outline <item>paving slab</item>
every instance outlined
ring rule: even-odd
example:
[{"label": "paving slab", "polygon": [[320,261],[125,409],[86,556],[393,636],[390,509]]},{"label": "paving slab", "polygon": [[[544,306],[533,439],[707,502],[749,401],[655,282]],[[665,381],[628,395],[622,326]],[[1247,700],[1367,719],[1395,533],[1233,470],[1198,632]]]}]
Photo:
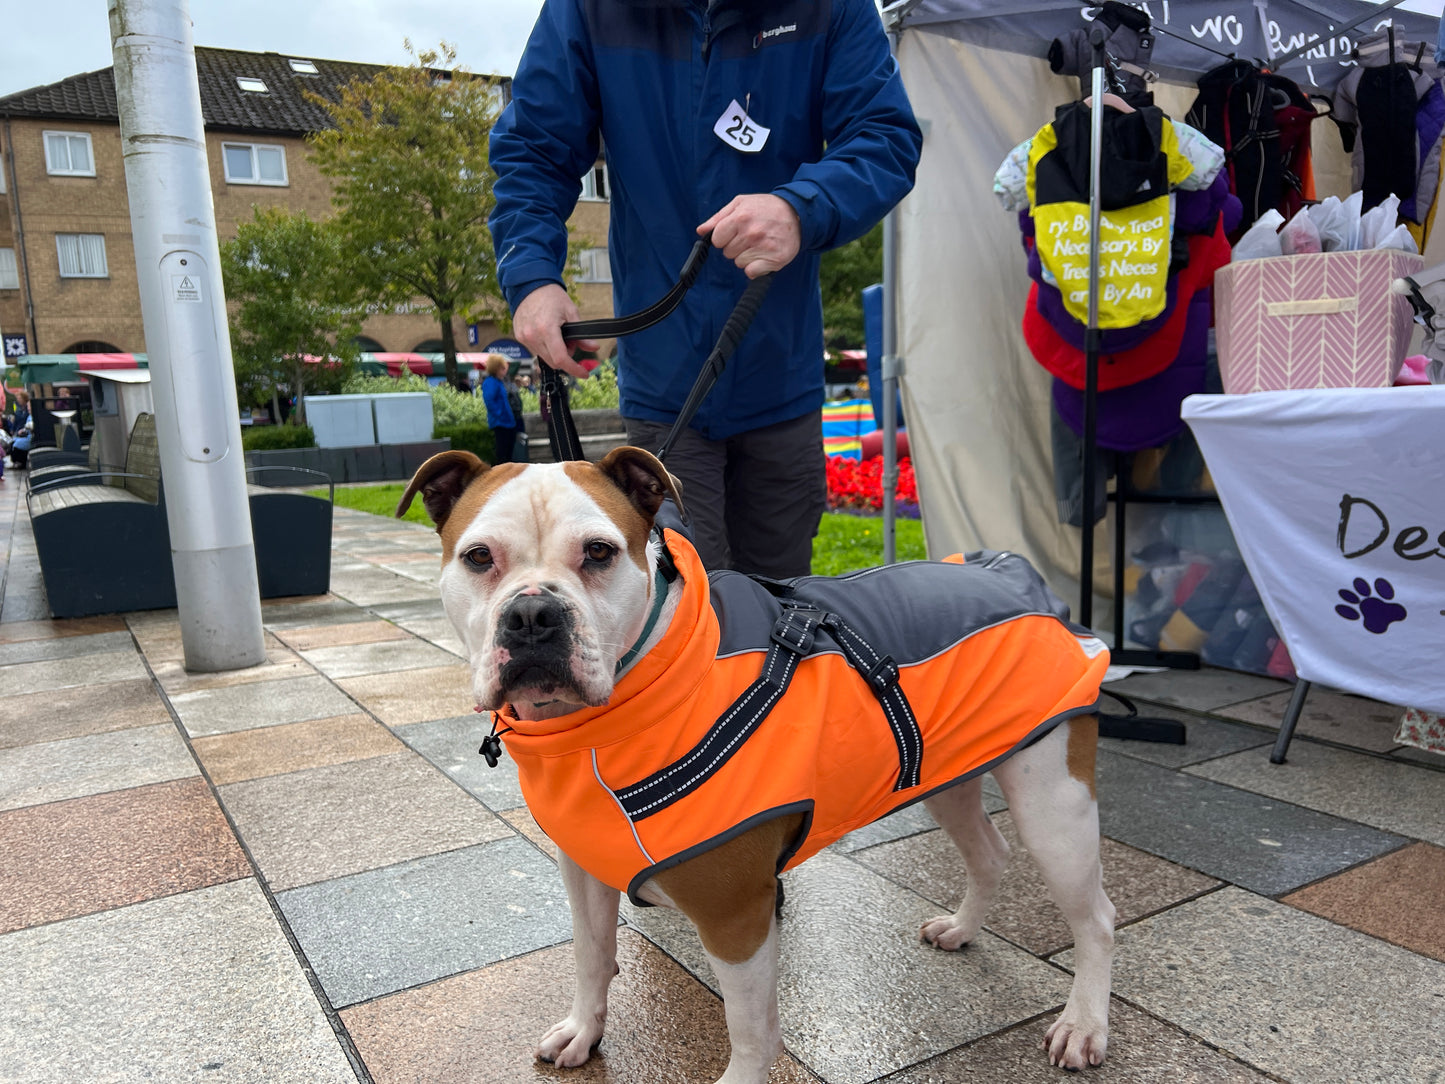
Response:
[{"label": "paving slab", "polygon": [[[1183,1031],[1114,999],[1110,1009],[1110,1032],[1105,1065],[1088,1071],[1077,1079],[1123,1084],[1263,1084],[1270,1078],[1195,1039]],[[1049,1064],[1041,1042],[1046,1024],[1030,1023],[983,1039],[887,1079],[886,1084],[955,1084],[972,1080],[984,1084],[1055,1084],[1069,1078]]]},{"label": "paving slab", "polygon": [[190,692],[265,681],[273,681],[315,675],[313,667],[271,634],[265,633],[266,661],[255,666],[233,670],[213,672],[190,671],[185,668],[183,653],[174,659],[159,661],[147,656],[157,680],[168,695],[175,695]]},{"label": "paving slab", "polygon": [[1281,901],[1445,963],[1445,922],[1441,922],[1441,901],[1445,899],[1445,848],[1418,843],[1283,897]]},{"label": "paving slab", "polygon": [[349,601],[331,596],[322,596],[303,600],[277,600],[262,603],[262,620],[265,627],[278,630],[296,627],[314,626],[322,623],[331,624],[370,621],[374,617],[367,610]]},{"label": "paving slab", "polygon": [[1198,670],[1168,670],[1156,673],[1136,673],[1120,681],[1108,683],[1105,688],[1129,696],[1199,711],[1211,711],[1228,705],[1291,689],[1288,683],[1270,678],[1207,667]]},{"label": "paving slab", "polygon": [[449,852],[279,893],[276,898],[332,1003],[340,1008],[566,941],[571,937],[570,914],[557,868],[526,841],[515,838]]},{"label": "paving slab", "polygon": [[406,627],[407,622],[428,619],[446,619],[445,609],[438,595],[434,592],[432,596],[428,598],[396,603],[383,604],[372,607],[374,613],[385,619]]},{"label": "paving slab", "polygon": [[259,727],[356,713],[358,705],[322,675],[313,676],[243,684],[179,694],[170,697],[172,706],[189,734],[194,737],[252,729]]},{"label": "paving slab", "polygon": [[1141,714],[1150,717],[1173,719],[1183,722],[1186,728],[1186,743],[1181,745],[1167,743],[1109,738],[1099,738],[1099,748],[1114,754],[1129,756],[1165,766],[1177,768],[1240,751],[1272,744],[1275,737],[1256,728],[1224,722],[1182,709],[1151,704],[1141,707]]},{"label": "paving slab", "polygon": [[422,582],[369,566],[356,570],[332,568],[331,589],[333,593],[359,606],[371,607],[379,604],[427,599],[436,594],[435,584]]},{"label": "paving slab", "polygon": [[[1038,955],[1049,955],[1074,942],[1065,918],[1054,903],[1037,868],[1007,813],[998,813],[992,818],[1013,852],[985,928]],[[1218,887],[1219,881],[1106,838],[1100,843],[1105,890],[1116,909],[1116,923],[1121,925]],[[950,913],[960,905],[967,880],[964,865],[956,847],[941,829],[854,855],[855,859],[874,871],[936,903]]]},{"label": "paving slab", "polygon": [[382,722],[394,726],[454,717],[472,712],[476,702],[471,685],[471,675],[467,666],[459,659],[449,666],[338,679],[337,684]]},{"label": "paving slab", "polygon": [[[611,986],[605,1038],[588,1063],[579,1069],[551,1070],[535,1061],[534,1052],[540,1036],[569,1010],[575,977],[571,945],[550,948],[347,1009],[341,1016],[376,1084],[535,1084],[540,1079],[557,1079],[580,1084],[698,1084],[718,1078],[726,1067],[729,1049],[721,1000],[636,932],[621,930],[618,945],[619,976]],[[817,1079],[786,1055],[774,1068],[768,1084],[806,1084]]]},{"label": "paving slab", "polygon": [[23,641],[0,642],[0,666],[47,660],[69,659],[102,653],[133,651],[135,646],[129,631],[109,631],[48,639],[35,639]]},{"label": "paving slab", "polygon": [[94,686],[79,686],[45,693],[37,710],[0,714],[0,749],[171,722],[170,714],[150,678]]},{"label": "paving slab", "polygon": [[197,767],[173,723],[159,724],[0,750],[0,811],[198,775]]},{"label": "paving slab", "polygon": [[192,778],[0,812],[3,861],[0,865],[0,933],[122,906],[253,875],[251,868],[204,780]]},{"label": "paving slab", "polygon": [[[1230,786],[1129,758],[1101,752],[1097,759],[1101,830],[1106,836],[1211,876],[1266,895],[1278,895],[1395,849],[1405,842],[1402,837]],[[1256,751],[1239,755],[1268,764],[1264,753]]]},{"label": "paving slab", "polygon": [[391,732],[363,713],[287,724],[194,739],[192,745],[214,783],[220,785],[327,765],[365,759],[399,751],[401,745]]},{"label": "paving slab", "polygon": [[[1347,1080],[1354,1084],[1439,1084],[1445,1080],[1439,1037],[1445,1030],[1445,965],[1238,888],[1227,888],[1120,930],[1115,944],[1114,989],[1118,995],[1260,1069],[1292,1082]],[[1071,953],[1058,960],[1065,967],[1072,965]]]},{"label": "paving slab", "polygon": [[5,621],[0,624],[0,643],[125,631],[127,626],[124,620],[118,615],[102,615],[82,618],[25,621]]},{"label": "paving slab", "polygon": [[319,671],[334,679],[361,675],[442,667],[457,663],[457,657],[417,638],[408,637],[402,640],[319,648],[304,652],[304,658]]},{"label": "paving slab", "polygon": [[21,663],[0,667],[0,697],[13,697],[79,686],[102,684],[147,678],[148,674],[142,657],[132,646],[123,651],[115,651],[87,656],[83,665],[70,658]]},{"label": "paving slab", "polygon": [[241,880],[0,936],[0,973],[6,976],[6,995],[0,1002],[0,1079],[31,1084],[74,1084],[102,1080],[109,1084],[201,1080],[240,1084],[355,1084],[356,1077],[255,880]]},{"label": "paving slab", "polygon": [[395,733],[403,741],[493,811],[507,810],[524,804],[515,761],[504,753],[495,767],[490,767],[477,750],[490,728],[490,715],[472,712],[466,715],[397,727]]},{"label": "paving slab", "polygon": [[465,646],[447,617],[422,617],[398,618],[398,624],[409,632],[464,660],[467,654]]},{"label": "paving slab", "polygon": [[281,890],[513,835],[512,830],[415,754],[405,751],[221,786],[221,798],[272,890]]},{"label": "paving slab", "polygon": [[354,621],[337,625],[321,625],[278,629],[276,635],[295,651],[307,651],[323,647],[331,647],[405,639],[407,632],[391,622],[381,620]]},{"label": "paving slab", "polygon": [[542,830],[525,806],[521,806],[502,811],[498,814],[517,831],[553,861],[557,861],[558,854],[556,846]]},{"label": "paving slab", "polygon": [[[919,942],[918,929],[937,912],[936,905],[872,873],[844,856],[825,852],[785,876],[787,899],[781,931],[780,1013],[787,1050],[831,1084],[863,1084],[1059,1006],[1066,1000],[1069,978],[1035,957],[987,933],[962,952],[946,953]],[[677,913],[657,908],[644,909],[625,905],[626,919],[715,990],[715,982],[690,923]]]},{"label": "paving slab", "polygon": [[[1312,737],[1377,752],[1386,752],[1397,746],[1393,736],[1404,708],[1315,686],[1309,691],[1294,736]],[[1286,691],[1227,706],[1218,710],[1218,714],[1269,727],[1278,730],[1293,693]]]},{"label": "paving slab", "polygon": [[1274,766],[1264,755],[1240,754],[1187,769],[1190,773],[1406,836],[1445,845],[1445,774],[1395,760],[1304,742],[1292,743],[1286,763]]},{"label": "paving slab", "polygon": [[[849,834],[829,848],[842,853],[851,853],[937,829],[937,825],[923,803],[919,802]],[[1007,803],[991,776],[985,776],[983,802],[986,811],[991,814],[1006,808]]]}]

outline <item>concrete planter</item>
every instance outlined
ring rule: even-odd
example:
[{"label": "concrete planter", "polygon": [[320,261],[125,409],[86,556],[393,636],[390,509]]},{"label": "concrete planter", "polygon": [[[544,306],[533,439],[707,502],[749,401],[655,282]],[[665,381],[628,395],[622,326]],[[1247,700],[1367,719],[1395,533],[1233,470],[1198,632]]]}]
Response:
[{"label": "concrete planter", "polygon": [[[323,472],[335,483],[397,481],[408,481],[420,465],[433,455],[451,448],[448,439],[401,444],[374,444],[345,447],[251,451],[244,453],[247,467],[299,467]],[[252,477],[260,484],[291,485],[284,472],[278,470],[273,477]]]},{"label": "concrete planter", "polygon": [[[587,460],[595,462],[613,448],[627,444],[624,424],[617,409],[591,409],[574,411],[573,417]],[[553,462],[549,445],[546,426],[539,414],[531,413],[525,415],[531,462]]]}]

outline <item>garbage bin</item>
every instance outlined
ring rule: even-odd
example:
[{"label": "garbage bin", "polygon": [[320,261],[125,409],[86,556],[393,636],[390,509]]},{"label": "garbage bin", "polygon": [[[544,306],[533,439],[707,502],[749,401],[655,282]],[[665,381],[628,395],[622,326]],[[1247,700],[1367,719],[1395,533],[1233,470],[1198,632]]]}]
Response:
[{"label": "garbage bin", "polygon": [[79,428],[75,421],[77,410],[52,410],[52,415],[54,419],[54,439],[56,448],[64,450],[78,451],[81,446]]}]

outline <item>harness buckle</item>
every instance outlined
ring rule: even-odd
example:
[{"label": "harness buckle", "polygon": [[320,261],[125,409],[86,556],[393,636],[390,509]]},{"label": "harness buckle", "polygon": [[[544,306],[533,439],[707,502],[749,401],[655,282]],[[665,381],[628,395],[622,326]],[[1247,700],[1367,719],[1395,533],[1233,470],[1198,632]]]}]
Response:
[{"label": "harness buckle", "polygon": [[796,655],[805,656],[811,652],[814,640],[814,633],[823,616],[819,611],[797,607],[785,607],[782,614],[774,624],[769,639]]},{"label": "harness buckle", "polygon": [[891,656],[886,655],[881,658],[870,668],[863,675],[870,686],[879,693],[885,692],[898,684],[900,676],[899,668]]}]

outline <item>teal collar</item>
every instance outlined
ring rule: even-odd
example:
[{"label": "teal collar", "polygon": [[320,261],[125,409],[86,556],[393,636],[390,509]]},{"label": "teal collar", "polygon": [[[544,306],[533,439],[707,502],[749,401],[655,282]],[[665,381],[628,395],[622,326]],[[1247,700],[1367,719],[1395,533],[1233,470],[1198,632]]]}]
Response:
[{"label": "teal collar", "polygon": [[668,581],[660,564],[654,577],[654,599],[645,625],[638,638],[632,646],[616,663],[615,673],[619,673],[636,659],[646,641],[653,631],[661,615],[667,592]]}]

